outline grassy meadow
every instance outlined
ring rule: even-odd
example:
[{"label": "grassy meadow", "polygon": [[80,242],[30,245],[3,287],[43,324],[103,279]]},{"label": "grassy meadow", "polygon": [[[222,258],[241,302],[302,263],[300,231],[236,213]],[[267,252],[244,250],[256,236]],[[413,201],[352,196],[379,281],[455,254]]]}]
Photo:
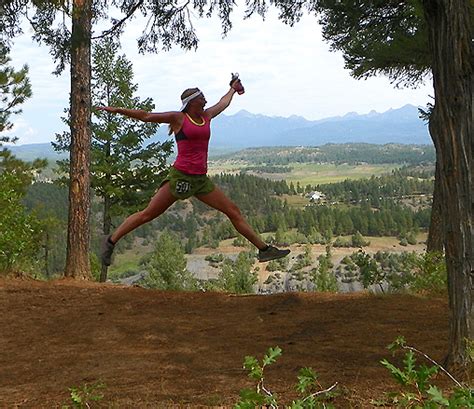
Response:
[{"label": "grassy meadow", "polygon": [[[252,173],[259,177],[266,178],[273,180],[285,180],[289,183],[292,182],[295,184],[299,182],[303,187],[309,184],[313,185],[340,182],[346,179],[356,179],[369,178],[372,176],[380,176],[400,167],[398,164],[345,164],[323,163],[291,163],[287,166],[292,170],[286,173]],[[223,173],[238,173],[247,169],[250,165],[244,161],[224,160],[216,160],[209,163],[209,174],[212,175]]]}]

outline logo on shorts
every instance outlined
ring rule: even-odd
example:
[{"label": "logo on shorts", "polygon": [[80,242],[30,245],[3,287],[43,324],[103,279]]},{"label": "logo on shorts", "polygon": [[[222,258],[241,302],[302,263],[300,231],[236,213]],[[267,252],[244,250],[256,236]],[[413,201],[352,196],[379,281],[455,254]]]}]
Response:
[{"label": "logo on shorts", "polygon": [[179,194],[185,194],[189,192],[191,188],[191,184],[189,182],[185,181],[177,181],[176,186],[176,193]]}]

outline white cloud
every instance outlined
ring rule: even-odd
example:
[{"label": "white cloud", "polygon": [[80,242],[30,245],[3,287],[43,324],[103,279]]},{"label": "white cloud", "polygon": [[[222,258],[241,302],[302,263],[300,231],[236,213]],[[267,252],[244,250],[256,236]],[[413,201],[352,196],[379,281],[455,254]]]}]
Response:
[{"label": "white cloud", "polygon": [[22,118],[18,118],[13,124],[12,128],[2,132],[7,136],[11,138],[15,137],[24,138],[34,138],[39,132],[34,128]]}]

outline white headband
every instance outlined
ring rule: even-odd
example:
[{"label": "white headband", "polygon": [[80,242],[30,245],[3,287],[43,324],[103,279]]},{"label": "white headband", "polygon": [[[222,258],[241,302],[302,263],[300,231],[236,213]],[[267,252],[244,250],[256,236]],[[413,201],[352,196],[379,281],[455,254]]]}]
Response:
[{"label": "white headband", "polygon": [[183,104],[180,110],[181,111],[183,111],[186,107],[189,102],[195,98],[201,95],[203,93],[199,90],[189,96],[183,99],[182,100],[182,104]]}]

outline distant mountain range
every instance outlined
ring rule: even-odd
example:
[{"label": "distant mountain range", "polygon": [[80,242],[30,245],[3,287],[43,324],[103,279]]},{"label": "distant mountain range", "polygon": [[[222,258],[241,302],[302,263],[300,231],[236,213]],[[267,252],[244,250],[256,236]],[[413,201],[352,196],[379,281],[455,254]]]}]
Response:
[{"label": "distant mountain range", "polygon": [[212,136],[212,144],[217,147],[233,147],[282,146],[316,146],[333,143],[361,142],[379,144],[391,143],[408,144],[432,144],[427,126],[418,116],[418,108],[412,105],[406,105],[398,109],[391,109],[383,113],[371,112],[362,116],[356,113],[349,113],[343,116],[322,119],[315,121],[310,121],[298,116],[285,117],[273,117],[252,114],[246,111],[241,111],[234,115],[230,116],[221,115],[213,121]]},{"label": "distant mountain range", "polygon": [[[376,144],[396,143],[401,144],[432,144],[427,125],[418,117],[418,108],[412,105],[406,105],[397,109],[391,109],[382,113],[372,111],[367,114],[360,115],[354,112],[341,116],[312,121],[295,115],[288,117],[277,117],[251,113],[243,110],[233,115],[222,114],[212,122],[211,152],[237,150],[248,147],[281,146],[317,146],[329,143],[339,143],[362,142]],[[58,158],[58,154],[54,152],[49,143],[23,145],[11,147],[12,151],[19,157],[25,160],[30,160],[37,157]],[[150,141],[162,141],[169,138],[167,132],[167,126],[161,126],[157,133]]]}]

